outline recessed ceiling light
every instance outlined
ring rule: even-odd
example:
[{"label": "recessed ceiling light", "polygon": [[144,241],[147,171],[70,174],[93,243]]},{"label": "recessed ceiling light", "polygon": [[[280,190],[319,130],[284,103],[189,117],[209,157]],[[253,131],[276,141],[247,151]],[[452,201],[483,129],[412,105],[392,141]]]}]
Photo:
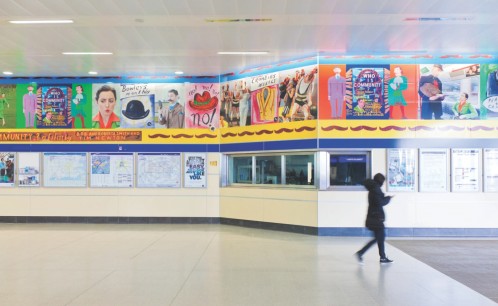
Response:
[{"label": "recessed ceiling light", "polygon": [[8,22],[14,24],[57,24],[72,23],[75,21],[71,20],[12,20]]},{"label": "recessed ceiling light", "polygon": [[4,71],[3,74],[6,75],[11,75],[14,73],[9,71]]},{"label": "recessed ceiling light", "polygon": [[88,74],[92,75],[96,75],[99,73],[95,71],[89,71]]},{"label": "recessed ceiling light", "polygon": [[63,55],[111,55],[114,53],[110,52],[62,52]]},{"label": "recessed ceiling light", "polygon": [[227,22],[270,22],[273,20],[270,18],[260,18],[242,19],[237,19],[233,18],[231,19],[205,19],[206,22],[222,23]]},{"label": "recessed ceiling light", "polygon": [[404,21],[412,21],[429,22],[433,21],[437,22],[444,21],[468,21],[472,19],[469,17],[407,17],[409,18],[405,18]]},{"label": "recessed ceiling light", "polygon": [[182,71],[175,71],[174,73],[178,75],[181,75],[185,73]]},{"label": "recessed ceiling light", "polygon": [[221,51],[217,53],[220,55],[262,55],[267,54],[270,52],[266,51]]}]

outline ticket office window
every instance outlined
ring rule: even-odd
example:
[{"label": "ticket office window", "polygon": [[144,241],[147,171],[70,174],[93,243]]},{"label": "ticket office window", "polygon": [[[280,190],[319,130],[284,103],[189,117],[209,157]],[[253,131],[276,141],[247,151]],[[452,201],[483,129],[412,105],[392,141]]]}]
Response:
[{"label": "ticket office window", "polygon": [[229,176],[228,184],[253,184],[253,179],[254,175],[253,170],[253,156],[232,156],[228,158],[229,164],[229,173],[228,178]]},{"label": "ticket office window", "polygon": [[363,184],[366,179],[371,177],[371,167],[370,152],[329,152],[329,189],[348,190],[363,190]]},{"label": "ticket office window", "polygon": [[302,186],[315,187],[315,153],[292,154],[271,154],[246,156],[228,155],[228,185],[248,184],[261,185],[282,186],[282,185],[291,186]]}]

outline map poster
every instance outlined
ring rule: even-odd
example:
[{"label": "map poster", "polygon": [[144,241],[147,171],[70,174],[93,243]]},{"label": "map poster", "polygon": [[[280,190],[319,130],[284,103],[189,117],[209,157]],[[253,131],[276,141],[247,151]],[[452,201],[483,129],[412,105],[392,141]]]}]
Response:
[{"label": "map poster", "polygon": [[206,180],[207,182],[207,157],[205,153],[184,153],[184,188],[202,188],[207,187]]},{"label": "map poster", "polygon": [[416,191],[416,175],[415,171],[416,167],[417,153],[417,149],[388,149],[387,160],[388,164],[387,181],[387,189],[390,191]]},{"label": "map poster", "polygon": [[16,160],[15,159],[15,153],[13,152],[0,152],[0,187],[13,187],[15,183],[14,171],[15,167]]},{"label": "map poster", "polygon": [[91,153],[91,162],[90,187],[133,187],[134,163],[134,158],[133,153]]},{"label": "map poster", "polygon": [[484,192],[498,192],[498,149],[484,149],[484,167],[483,165],[484,173]]},{"label": "map poster", "polygon": [[168,188],[177,188],[181,187],[181,153],[137,153],[137,187],[148,187],[159,188],[163,187]]},{"label": "map poster", "polygon": [[18,166],[19,187],[40,187],[40,156],[38,152],[19,152],[18,155]]},{"label": "map poster", "polygon": [[48,187],[87,187],[87,157],[86,153],[43,153],[43,186]]},{"label": "map poster", "polygon": [[476,192],[480,191],[480,165],[481,149],[452,149],[451,154],[452,192]]},{"label": "map poster", "polygon": [[420,149],[419,154],[419,161],[420,165],[419,170],[419,180],[420,192],[447,192],[448,188],[448,153],[447,149]]},{"label": "map poster", "polygon": [[68,85],[41,85],[41,99],[39,100],[40,106],[37,110],[37,128],[66,128],[70,127],[68,117],[71,113],[70,105],[69,101],[71,100],[72,92],[72,86]]}]

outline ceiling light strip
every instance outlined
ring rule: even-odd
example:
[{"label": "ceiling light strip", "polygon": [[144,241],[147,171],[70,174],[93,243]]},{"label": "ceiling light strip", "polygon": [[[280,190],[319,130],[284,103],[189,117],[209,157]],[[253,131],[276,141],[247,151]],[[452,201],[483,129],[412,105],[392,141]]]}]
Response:
[{"label": "ceiling light strip", "polygon": [[62,52],[63,55],[111,55],[114,53],[110,52]]},{"label": "ceiling light strip", "polygon": [[12,20],[8,22],[14,24],[67,24],[75,22],[72,20]]},{"label": "ceiling light strip", "polygon": [[217,53],[220,55],[262,55],[267,54],[270,52],[266,51],[221,51]]}]

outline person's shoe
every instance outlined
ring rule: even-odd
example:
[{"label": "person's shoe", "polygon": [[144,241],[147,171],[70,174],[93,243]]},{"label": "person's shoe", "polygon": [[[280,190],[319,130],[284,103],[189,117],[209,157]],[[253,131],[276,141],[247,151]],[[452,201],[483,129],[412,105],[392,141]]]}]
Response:
[{"label": "person's shoe", "polygon": [[354,255],[356,258],[358,262],[358,264],[362,265],[364,264],[363,260],[362,255],[360,252],[356,252]]},{"label": "person's shoe", "polygon": [[386,264],[391,263],[394,261],[386,257],[385,258],[381,258],[380,260],[380,264]]}]

